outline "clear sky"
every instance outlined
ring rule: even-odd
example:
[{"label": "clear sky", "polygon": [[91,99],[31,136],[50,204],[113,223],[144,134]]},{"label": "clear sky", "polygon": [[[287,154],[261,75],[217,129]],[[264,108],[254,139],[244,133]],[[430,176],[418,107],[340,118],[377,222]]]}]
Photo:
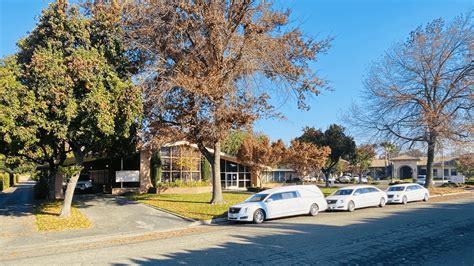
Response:
[{"label": "clear sky", "polygon": [[[256,130],[266,133],[273,139],[281,138],[287,141],[301,134],[301,129],[305,126],[314,126],[320,128],[325,128],[332,123],[341,123],[341,115],[347,111],[353,102],[358,102],[363,80],[367,67],[395,42],[405,40],[410,32],[420,25],[424,25],[433,19],[441,17],[448,21],[452,20],[456,16],[474,9],[474,0],[394,0],[277,0],[277,5],[291,8],[293,25],[299,25],[307,35],[321,38],[330,35],[335,38],[327,55],[322,56],[319,61],[312,65],[320,75],[331,82],[332,91],[323,91],[321,95],[308,100],[311,107],[310,111],[298,111],[295,102],[290,100],[275,99],[276,103],[280,106],[278,110],[286,115],[287,119],[282,121],[276,120],[267,120],[259,121],[256,125]],[[50,1],[42,0],[0,0],[0,57],[15,53],[17,40],[23,37],[35,26],[37,17]],[[362,136],[357,136],[357,140],[362,140]]]}]

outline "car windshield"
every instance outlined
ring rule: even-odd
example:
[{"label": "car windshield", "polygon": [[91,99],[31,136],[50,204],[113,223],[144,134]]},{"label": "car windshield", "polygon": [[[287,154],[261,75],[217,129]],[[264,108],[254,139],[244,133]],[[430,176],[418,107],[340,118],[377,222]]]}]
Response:
[{"label": "car windshield", "polygon": [[333,194],[336,195],[351,195],[353,191],[353,189],[341,189],[337,191]]},{"label": "car windshield", "polygon": [[245,201],[250,202],[259,202],[264,200],[268,195],[269,194],[256,194],[254,195]]},{"label": "car windshield", "polygon": [[403,186],[400,186],[396,187],[389,187],[388,191],[404,191],[405,187]]}]

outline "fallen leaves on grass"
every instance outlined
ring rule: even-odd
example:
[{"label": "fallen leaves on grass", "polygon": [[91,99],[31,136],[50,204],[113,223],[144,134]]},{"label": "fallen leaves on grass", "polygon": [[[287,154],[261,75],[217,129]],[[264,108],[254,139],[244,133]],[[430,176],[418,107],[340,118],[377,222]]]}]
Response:
[{"label": "fallen leaves on grass", "polygon": [[454,193],[464,192],[468,191],[464,188],[460,187],[434,187],[436,188],[431,188],[429,189],[430,195],[440,195]]},{"label": "fallen leaves on grass", "polygon": [[35,215],[36,219],[36,224],[39,231],[58,231],[75,229],[79,229],[90,228],[92,225],[86,216],[73,206],[71,206],[71,215],[68,217],[59,217],[62,205],[62,201],[56,201],[52,202],[43,203],[37,206]]}]

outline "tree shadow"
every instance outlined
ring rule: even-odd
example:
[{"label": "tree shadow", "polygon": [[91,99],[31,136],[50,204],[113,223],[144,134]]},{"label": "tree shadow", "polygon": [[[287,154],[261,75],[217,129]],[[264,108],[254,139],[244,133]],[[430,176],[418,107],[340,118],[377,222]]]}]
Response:
[{"label": "tree shadow", "polygon": [[13,216],[18,217],[27,216],[34,213],[33,189],[35,182],[22,182],[15,185],[15,189],[13,192],[3,193],[0,194],[0,216]]},{"label": "tree shadow", "polygon": [[[436,204],[414,209],[405,209],[401,206],[397,213],[384,213],[382,217],[361,219],[356,222],[344,222],[344,217],[354,213],[334,213],[330,217],[341,217],[336,224],[314,224],[316,217],[281,219],[269,221],[261,225],[245,224],[230,225],[228,229],[238,229],[242,227],[248,231],[263,229],[256,235],[233,234],[228,241],[209,248],[188,249],[160,255],[152,255],[129,259],[129,263],[144,265],[193,264],[245,264],[348,264],[352,265],[383,264],[411,264],[472,265],[474,261],[474,253],[471,248],[474,241],[474,202],[453,204]],[[355,212],[363,212],[366,210],[358,210]]]}]

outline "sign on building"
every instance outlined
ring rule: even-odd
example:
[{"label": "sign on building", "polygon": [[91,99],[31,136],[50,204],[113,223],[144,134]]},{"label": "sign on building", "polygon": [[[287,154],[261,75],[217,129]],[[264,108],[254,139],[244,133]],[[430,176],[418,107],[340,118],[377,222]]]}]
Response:
[{"label": "sign on building", "polygon": [[449,176],[449,181],[453,182],[454,183],[465,183],[465,177],[463,176],[451,176],[450,178]]},{"label": "sign on building", "polygon": [[121,170],[123,171],[116,171],[116,182],[139,182],[139,172],[138,170],[130,171],[125,171]]}]

